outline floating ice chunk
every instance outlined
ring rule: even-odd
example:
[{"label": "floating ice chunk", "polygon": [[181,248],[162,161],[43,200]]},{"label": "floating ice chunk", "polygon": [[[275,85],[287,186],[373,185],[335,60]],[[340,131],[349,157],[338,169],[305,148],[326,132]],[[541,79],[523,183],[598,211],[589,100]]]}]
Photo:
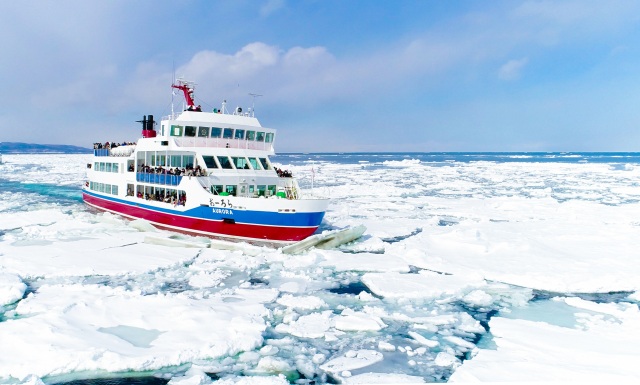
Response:
[{"label": "floating ice chunk", "polygon": [[190,277],[188,282],[190,286],[197,288],[214,287],[218,286],[229,276],[229,272],[224,272],[220,270],[210,271],[211,272],[201,271]]},{"label": "floating ice chunk", "polygon": [[486,285],[485,282],[477,277],[438,274],[431,272],[421,271],[420,274],[378,273],[368,273],[363,275],[362,282],[376,294],[388,298],[439,298],[445,296],[461,295],[467,290],[474,287],[481,287]]},{"label": "floating ice chunk", "polygon": [[33,294],[18,303],[15,312],[23,316],[1,324],[0,340],[4,346],[12,346],[11,354],[2,354],[0,372],[4,376],[22,379],[31,374],[40,376],[81,371],[104,371],[153,370],[206,358],[219,358],[253,350],[262,345],[262,334],[266,327],[263,316],[266,312],[264,306],[254,301],[226,304],[218,297],[193,299],[181,294],[144,295],[121,287],[115,288],[99,285],[43,285]]},{"label": "floating ice chunk", "polygon": [[212,382],[211,378],[202,370],[196,370],[192,367],[185,375],[177,377],[173,377],[168,383],[168,385],[202,385],[211,384]]},{"label": "floating ice chunk", "polygon": [[27,288],[26,284],[21,280],[19,276],[6,272],[0,270],[0,306],[10,304],[20,300],[23,296]]},{"label": "floating ice chunk", "polygon": [[312,358],[312,362],[319,365],[320,364],[324,363],[326,361],[326,357],[324,354],[318,353],[319,354],[314,354],[314,356]]},{"label": "floating ice chunk", "polygon": [[276,376],[231,376],[220,379],[215,382],[215,385],[289,385],[290,383],[284,375],[280,374]]},{"label": "floating ice chunk", "polygon": [[160,231],[149,222],[145,220],[141,219],[135,219],[128,223],[129,227],[133,228],[141,232],[158,232]]},{"label": "floating ice chunk", "polygon": [[493,297],[484,291],[482,290],[474,290],[463,297],[463,301],[468,304],[473,306],[480,307],[485,307],[491,305],[493,302]]},{"label": "floating ice chunk", "polygon": [[260,359],[257,366],[255,370],[258,372],[264,372],[262,373],[272,374],[287,373],[292,371],[293,369],[289,363],[283,359],[271,356],[265,356]]},{"label": "floating ice chunk", "polygon": [[384,341],[380,341],[378,344],[378,349],[382,351],[386,351],[391,352],[395,351],[396,349],[395,345],[392,344]]},{"label": "floating ice chunk", "polygon": [[410,272],[408,264],[404,263],[400,260],[395,258],[389,258],[389,256],[384,254],[362,253],[350,255],[347,259],[343,253],[335,250],[325,252],[325,261],[318,264],[321,266],[333,267],[337,271],[350,271],[383,272]]},{"label": "floating ice chunk", "polygon": [[348,351],[344,356],[335,358],[327,362],[321,366],[321,369],[328,372],[336,374],[348,370],[353,370],[363,368],[374,364],[383,360],[383,354],[373,350],[360,350],[356,351]]},{"label": "floating ice chunk", "polygon": [[456,366],[460,364],[460,361],[453,355],[447,352],[439,352],[436,357],[434,361],[434,364],[441,367],[447,367]]},{"label": "floating ice chunk", "polygon": [[430,348],[433,348],[439,345],[438,341],[431,340],[426,338],[418,333],[413,331],[408,331],[408,335],[412,337],[416,342],[422,345],[426,346]]},{"label": "floating ice chunk", "polygon": [[286,282],[280,285],[279,290],[283,292],[290,293],[298,293],[303,291],[300,286],[299,283],[290,281],[291,282]]},{"label": "floating ice chunk", "polygon": [[290,308],[305,310],[313,310],[328,306],[322,299],[314,296],[294,296],[290,294],[286,294],[276,300],[277,303]]},{"label": "floating ice chunk", "polygon": [[[5,246],[0,255],[0,264],[23,277],[58,277],[104,275],[134,274],[153,270],[192,260],[198,253],[198,249],[174,248],[140,243],[141,237],[137,232],[107,236],[99,239],[85,239],[67,242],[57,242],[49,246],[32,246],[26,247]],[[0,249],[4,246],[0,242]]]},{"label": "floating ice chunk", "polygon": [[395,373],[364,373],[358,375],[352,376],[343,380],[343,384],[394,384],[405,383],[412,384],[425,383],[426,381],[421,377]]},{"label": "floating ice chunk", "polygon": [[472,343],[459,337],[455,336],[444,336],[443,339],[457,346],[459,351],[460,350],[463,352],[474,349],[475,345]]},{"label": "floating ice chunk", "polygon": [[[449,380],[450,382],[489,381],[556,381],[618,383],[635,383],[640,376],[640,367],[636,364],[640,358],[637,348],[640,343],[640,310],[634,305],[618,307],[622,304],[597,304],[587,301],[575,300],[576,305],[595,308],[615,314],[620,322],[591,322],[586,329],[580,330],[546,323],[520,319],[492,318],[489,324],[497,348],[493,350],[480,349],[472,360],[467,360],[456,371]],[[594,321],[599,319],[598,315],[592,315]]]},{"label": "floating ice chunk", "polygon": [[409,167],[415,167],[420,165],[421,161],[418,159],[404,159],[400,161],[390,160],[386,160],[382,162],[382,164],[388,167],[400,168],[405,169]]},{"label": "floating ice chunk", "polygon": [[365,291],[363,291],[358,294],[358,299],[363,302],[370,302],[378,300],[372,295]]},{"label": "floating ice chunk", "polygon": [[640,301],[640,291],[636,291],[628,296],[629,299],[631,300]]},{"label": "floating ice chunk", "polygon": [[332,311],[328,310],[320,313],[313,313],[299,317],[296,321],[292,322],[288,325],[284,324],[278,324],[275,329],[279,332],[286,333],[299,337],[306,338],[320,338],[324,337],[326,332],[331,328],[332,320]]},{"label": "floating ice chunk", "polygon": [[279,351],[279,349],[275,346],[271,345],[267,345],[263,347],[262,347],[259,352],[262,356],[271,356],[276,355]]},{"label": "floating ice chunk", "polygon": [[362,312],[356,312],[350,309],[344,309],[342,314],[333,318],[334,324],[336,329],[344,331],[377,331],[387,326],[379,317]]}]

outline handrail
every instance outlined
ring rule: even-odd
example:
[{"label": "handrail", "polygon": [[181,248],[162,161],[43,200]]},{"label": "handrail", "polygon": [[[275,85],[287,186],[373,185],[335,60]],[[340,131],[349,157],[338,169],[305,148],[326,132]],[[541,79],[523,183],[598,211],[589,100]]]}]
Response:
[{"label": "handrail", "polygon": [[181,175],[161,174],[157,174],[145,173],[138,172],[136,175],[136,181],[139,182],[158,184],[166,185],[175,186],[179,185],[183,176]]}]

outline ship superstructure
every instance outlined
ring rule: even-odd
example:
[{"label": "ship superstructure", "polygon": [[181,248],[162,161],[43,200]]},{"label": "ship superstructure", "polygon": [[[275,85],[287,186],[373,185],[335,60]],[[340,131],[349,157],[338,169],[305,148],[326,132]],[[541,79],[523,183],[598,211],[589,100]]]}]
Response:
[{"label": "ship superstructure", "polygon": [[83,190],[83,200],[91,206],[132,218],[144,219],[157,226],[192,233],[239,240],[262,241],[273,243],[288,243],[301,240],[313,234],[320,224],[328,205],[328,199],[303,193],[291,173],[274,168],[269,158],[275,154],[276,129],[262,127],[251,109],[244,113],[240,107],[228,113],[225,101],[220,108],[207,113],[193,102],[194,83],[179,80],[172,87],[184,92],[186,104],[184,111],[163,117],[158,125],[152,114],[142,119],[142,137],[135,143],[108,143],[95,145],[93,158],[87,169],[88,180]]}]

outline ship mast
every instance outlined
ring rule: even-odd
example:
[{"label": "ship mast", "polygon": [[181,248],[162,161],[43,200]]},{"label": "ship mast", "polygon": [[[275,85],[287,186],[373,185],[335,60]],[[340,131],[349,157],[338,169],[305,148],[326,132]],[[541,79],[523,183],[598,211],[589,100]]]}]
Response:
[{"label": "ship mast", "polygon": [[182,79],[183,78],[177,78],[177,84],[172,84],[171,88],[175,88],[183,91],[184,95],[187,105],[187,111],[201,111],[201,105],[196,106],[194,102],[194,98],[193,93],[196,83]]}]

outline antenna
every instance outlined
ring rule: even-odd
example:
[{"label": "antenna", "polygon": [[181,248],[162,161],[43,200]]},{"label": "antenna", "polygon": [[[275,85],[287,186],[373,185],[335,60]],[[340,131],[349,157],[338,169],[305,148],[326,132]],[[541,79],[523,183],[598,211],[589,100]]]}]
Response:
[{"label": "antenna", "polygon": [[254,117],[255,117],[255,98],[263,96],[262,94],[250,93],[249,94],[251,97],[252,95],[252,101],[251,116]]}]

